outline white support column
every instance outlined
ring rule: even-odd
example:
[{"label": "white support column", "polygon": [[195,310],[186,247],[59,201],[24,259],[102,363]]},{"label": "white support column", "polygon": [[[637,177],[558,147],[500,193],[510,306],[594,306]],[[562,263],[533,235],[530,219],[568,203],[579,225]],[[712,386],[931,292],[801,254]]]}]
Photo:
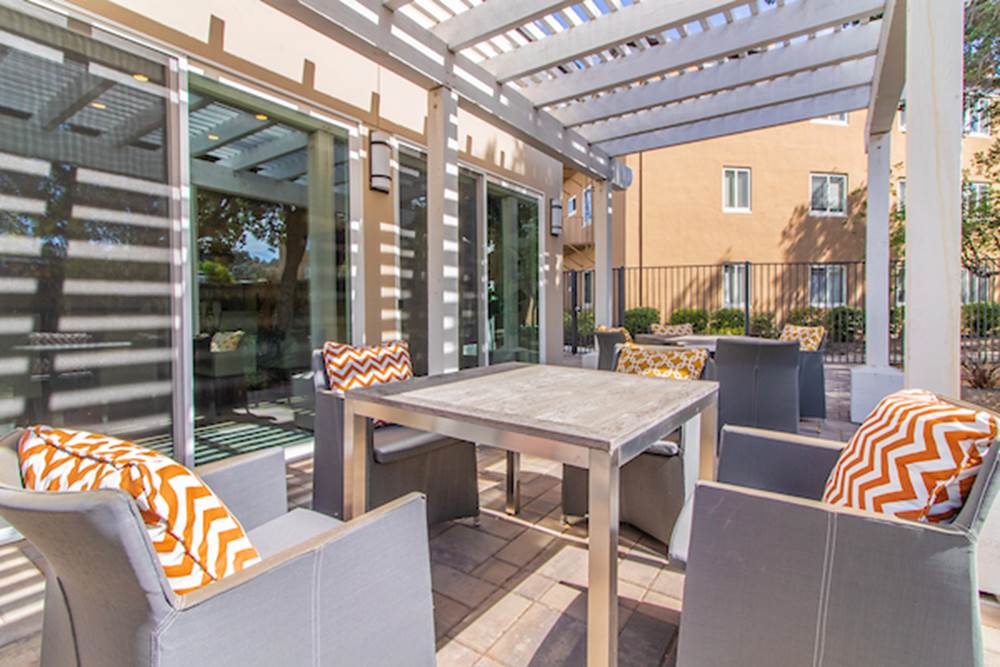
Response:
[{"label": "white support column", "polygon": [[904,373],[906,387],[917,387],[957,397],[960,389],[960,271],[963,45],[963,3],[934,0],[909,0],[907,18],[907,162],[906,300]]},{"label": "white support column", "polygon": [[596,181],[593,187],[593,217],[595,264],[595,302],[594,306],[595,324],[609,326],[613,323],[613,295],[612,252],[611,187],[609,181]]},{"label": "white support column", "polygon": [[367,175],[364,168],[364,157],[365,143],[361,128],[351,128],[349,136],[349,227],[348,234],[350,271],[348,307],[350,314],[350,334],[352,342],[356,345],[366,345],[366,294],[364,256],[365,241],[364,236],[364,194],[367,182]]},{"label": "white support column", "polygon": [[334,192],[330,185],[333,181],[334,157],[334,136],[327,132],[316,130],[311,133],[308,140],[308,152],[309,183],[307,187],[308,197],[308,259],[310,275],[309,293],[311,332],[311,344],[314,349],[322,346],[325,340],[337,340],[337,315],[336,272],[334,265],[336,254],[335,203]]},{"label": "white support column", "polygon": [[447,87],[438,87],[428,92],[427,138],[428,142],[427,212],[428,324],[428,369],[430,374],[455,371],[459,365],[459,316],[458,251],[459,247],[458,226],[457,95]]},{"label": "white support column", "polygon": [[890,307],[889,264],[890,259],[889,234],[890,191],[890,132],[870,137],[868,145],[867,206],[865,266],[865,366],[851,369],[851,421],[861,422],[883,397],[901,388],[903,383],[902,372],[889,366],[889,311]]}]

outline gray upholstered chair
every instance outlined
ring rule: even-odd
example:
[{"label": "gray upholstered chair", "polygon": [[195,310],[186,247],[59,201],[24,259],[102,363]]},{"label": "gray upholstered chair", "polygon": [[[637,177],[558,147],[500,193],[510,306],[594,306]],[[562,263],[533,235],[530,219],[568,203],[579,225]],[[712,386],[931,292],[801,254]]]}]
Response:
[{"label": "gray upholstered chair", "polygon": [[598,354],[598,363],[597,368],[600,370],[614,370],[616,357],[617,359],[616,346],[623,344],[627,341],[624,331],[616,330],[614,331],[595,331],[594,336]]},{"label": "gray upholstered chair", "polygon": [[[367,494],[369,510],[409,492],[418,491],[427,495],[427,519],[430,524],[463,517],[479,517],[479,503],[476,449],[473,443],[396,425],[387,425],[377,429],[368,428]],[[315,393],[313,509],[336,517],[343,516],[343,399],[330,389],[321,350],[313,350],[312,364]]]},{"label": "gray upholstered chair", "polygon": [[[685,479],[683,452],[680,442],[680,431],[676,431],[622,467],[620,483],[620,520],[637,528],[665,544],[669,543],[672,532],[686,500],[693,492],[695,479]],[[564,464],[562,486],[562,510],[564,517],[585,517],[589,510],[589,474],[587,469]],[[714,362],[709,358],[703,370],[702,379],[715,379]],[[621,345],[616,347],[612,365],[614,369]]]},{"label": "gray upholstered chair", "polygon": [[798,432],[800,412],[799,381],[799,350],[797,342],[784,342],[762,339],[749,340],[720,338],[717,343],[715,358],[717,378],[719,385],[719,428],[727,424],[756,427],[791,432]]},{"label": "gray upholstered chair", "polygon": [[825,370],[824,362],[826,335],[816,351],[800,350],[799,357],[800,417],[825,419],[827,414],[826,405]]},{"label": "gray upholstered chair", "polygon": [[284,455],[276,448],[239,456],[194,469],[242,523],[263,562],[182,596],[172,593],[132,498],[118,490],[53,493],[27,491],[21,486],[16,450],[20,431],[0,438],[0,513],[41,552],[46,585],[41,663],[43,667],[184,667],[192,665],[434,665],[435,651],[429,553],[424,499],[414,493],[347,523],[302,508],[287,512]]},{"label": "gray upholstered chair", "polygon": [[680,667],[711,665],[981,665],[983,661],[977,585],[976,542],[1000,485],[997,442],[992,446],[965,505],[952,524],[922,524],[873,513],[831,506],[819,500],[843,445],[819,439],[754,429],[725,427],[717,481],[697,484],[686,572],[678,661]]}]

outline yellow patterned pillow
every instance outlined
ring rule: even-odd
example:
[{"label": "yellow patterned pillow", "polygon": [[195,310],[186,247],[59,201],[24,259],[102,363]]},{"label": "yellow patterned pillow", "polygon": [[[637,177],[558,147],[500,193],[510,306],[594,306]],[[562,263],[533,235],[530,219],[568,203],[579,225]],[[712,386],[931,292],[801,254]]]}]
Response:
[{"label": "yellow patterned pillow", "polygon": [[650,326],[651,333],[655,335],[670,337],[689,336],[694,334],[693,324],[689,323],[679,324],[665,324],[655,323]]},{"label": "yellow patterned pillow", "polygon": [[25,489],[50,492],[113,489],[124,491],[135,501],[167,581],[176,594],[181,595],[228,576],[260,561],[260,557],[237,520],[214,493],[191,471],[163,454],[116,438],[79,431],[57,429],[45,426],[35,426],[26,430],[19,444],[19,458],[22,478]]},{"label": "yellow patterned pillow", "polygon": [[635,345],[627,345],[621,349],[616,369],[619,372],[654,377],[661,377],[682,380],[690,380],[700,378],[709,355],[705,348],[674,348],[662,346],[643,347]]},{"label": "yellow patterned pillow", "polygon": [[232,352],[237,350],[241,341],[245,334],[242,330],[225,332],[216,332],[212,337],[210,343],[210,351],[213,353],[228,352]]},{"label": "yellow patterned pillow", "polygon": [[626,343],[632,343],[633,341],[631,334],[625,327],[608,327],[604,325],[599,325],[596,330],[597,332],[606,333],[621,333],[624,335]]},{"label": "yellow patterned pillow", "polygon": [[795,341],[799,342],[801,351],[813,352],[818,351],[825,335],[825,328],[822,326],[809,327],[786,324],[783,329],[779,340],[789,342]]}]

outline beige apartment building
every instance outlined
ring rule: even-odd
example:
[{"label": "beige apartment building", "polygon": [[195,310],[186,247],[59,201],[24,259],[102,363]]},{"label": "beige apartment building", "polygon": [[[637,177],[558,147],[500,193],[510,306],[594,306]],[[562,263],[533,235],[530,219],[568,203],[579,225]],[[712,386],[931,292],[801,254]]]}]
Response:
[{"label": "beige apartment building", "polygon": [[[646,304],[659,307],[664,318],[676,307],[741,307],[745,262],[753,263],[752,291],[771,300],[769,304],[753,298],[754,310],[778,311],[801,306],[862,305],[866,191],[865,110],[630,155],[623,159],[635,175],[631,189],[613,195],[613,266],[626,268],[627,307]],[[592,290],[593,232],[588,178],[571,171],[564,178],[565,266],[584,271],[579,298],[585,308]],[[983,196],[989,186],[973,165],[974,155],[991,145],[990,127],[983,113],[967,114],[963,158],[972,197]],[[892,136],[893,200],[898,202],[905,189],[906,111],[899,111]],[[976,300],[987,287],[966,275],[963,280],[964,300]]]}]

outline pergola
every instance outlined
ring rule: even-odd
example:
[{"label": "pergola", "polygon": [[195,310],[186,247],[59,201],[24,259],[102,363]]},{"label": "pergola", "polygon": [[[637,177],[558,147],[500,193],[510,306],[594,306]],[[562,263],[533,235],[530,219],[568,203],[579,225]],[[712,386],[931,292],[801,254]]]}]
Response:
[{"label": "pergola", "polygon": [[[859,109],[868,109],[868,178],[866,367],[854,373],[860,411],[903,380],[888,362],[889,288],[889,133],[906,79],[913,81],[908,90],[908,194],[905,351],[907,383],[957,395],[959,387],[959,264],[963,3],[926,0],[398,0],[271,0],[276,6],[429,88],[429,220],[453,220],[457,217],[456,106],[484,116],[517,137],[596,179],[594,216],[596,263],[596,321],[611,323],[610,191],[629,187],[631,174],[615,157]],[[432,284],[444,293],[455,290],[454,279],[440,268],[453,262],[455,225],[442,224],[429,239]],[[456,305],[444,298],[430,318],[433,323],[455,316]],[[440,351],[432,367],[448,368],[447,351]],[[441,329],[445,350],[455,332]]]}]

